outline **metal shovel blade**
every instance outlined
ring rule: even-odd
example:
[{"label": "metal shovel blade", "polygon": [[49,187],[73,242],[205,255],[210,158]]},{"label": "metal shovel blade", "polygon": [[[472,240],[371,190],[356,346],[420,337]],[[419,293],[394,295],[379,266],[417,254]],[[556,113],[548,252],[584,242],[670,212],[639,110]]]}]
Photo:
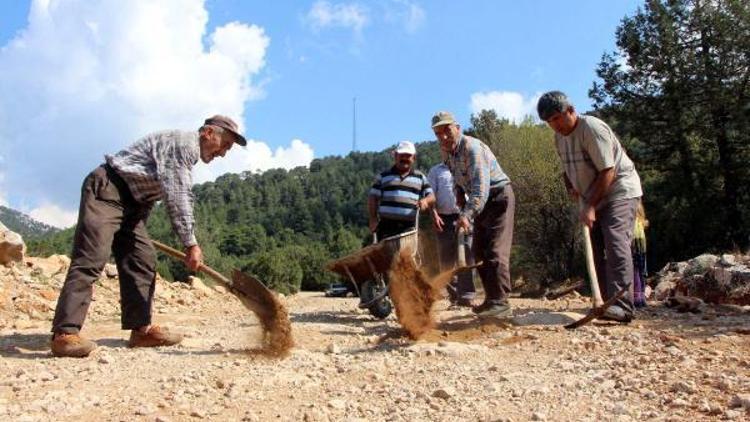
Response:
[{"label": "metal shovel blade", "polygon": [[612,305],[626,293],[626,289],[620,289],[613,297],[609,299],[601,306],[592,308],[587,315],[579,320],[564,326],[567,329],[574,329],[584,325],[597,318],[603,316],[606,311],[608,307]]},{"label": "metal shovel blade", "polygon": [[[257,314],[261,320],[266,320],[277,317],[278,312],[277,301],[274,295],[264,284],[254,277],[236,270],[233,270],[232,279],[230,280],[222,274],[208,266],[203,264],[198,270],[207,274],[217,282],[223,285],[231,292],[236,295],[247,308]],[[181,260],[185,258],[184,253],[152,239],[153,245],[158,249],[167,254],[173,257]]]}]

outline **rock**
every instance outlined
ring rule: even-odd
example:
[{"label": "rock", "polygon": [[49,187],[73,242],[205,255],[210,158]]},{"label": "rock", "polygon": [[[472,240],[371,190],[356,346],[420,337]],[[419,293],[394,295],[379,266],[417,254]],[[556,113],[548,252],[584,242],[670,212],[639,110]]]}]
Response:
[{"label": "rock", "polygon": [[725,418],[732,420],[737,419],[742,417],[744,412],[740,412],[742,411],[727,409],[724,413]]},{"label": "rock", "polygon": [[334,341],[327,346],[327,352],[331,354],[339,354],[341,351],[340,347]]},{"label": "rock", "polygon": [[664,351],[667,353],[672,356],[678,356],[682,354],[681,350],[678,347],[674,346],[669,346],[664,349]]},{"label": "rock", "polygon": [[328,407],[338,410],[342,410],[346,409],[346,403],[344,400],[338,399],[333,399],[328,402]]},{"label": "rock", "polygon": [[729,267],[733,266],[737,264],[735,256],[731,254],[723,254],[720,259],[719,263],[724,266]]},{"label": "rock", "polygon": [[31,266],[33,275],[35,273],[47,278],[51,278],[57,275],[65,275],[70,264],[70,258],[64,255],[53,255],[47,258],[29,257],[25,259],[27,266]]},{"label": "rock", "polygon": [[432,394],[433,397],[441,398],[442,399],[447,400],[451,398],[456,395],[456,390],[451,387],[444,387],[434,391]]},{"label": "rock", "polygon": [[675,383],[671,386],[670,391],[675,392],[681,392],[688,393],[690,394],[695,393],[696,389],[695,386],[694,386],[689,383],[685,381],[680,381]]},{"label": "rock", "polygon": [[658,283],[655,288],[653,293],[654,299],[659,300],[663,300],[667,298],[671,295],[674,290],[676,286],[676,278],[662,278]]},{"label": "rock", "polygon": [[328,421],[329,419],[325,414],[317,409],[311,409],[305,412],[303,418],[303,422],[317,422]]},{"label": "rock", "polygon": [[536,312],[517,316],[512,319],[512,323],[519,326],[544,325],[564,325],[579,320],[585,316],[582,314],[571,312]]},{"label": "rock", "polygon": [[686,400],[679,398],[672,400],[671,405],[673,407],[687,407],[690,405]]},{"label": "rock", "polygon": [[544,413],[540,412],[534,412],[531,417],[531,420],[534,421],[546,421],[546,416]]},{"label": "rock", "polygon": [[206,417],[206,413],[205,410],[201,409],[192,409],[190,412],[190,416],[193,417],[197,418],[202,419]]},{"label": "rock", "polygon": [[686,270],[684,275],[688,276],[689,275],[702,274],[706,272],[710,269],[715,266],[719,259],[716,255],[708,254],[703,254],[688,261],[688,269]]},{"label": "rock", "polygon": [[628,409],[625,405],[621,403],[616,403],[612,409],[612,413],[616,415],[629,415],[630,413]]},{"label": "rock", "polygon": [[746,410],[750,410],[750,394],[738,394],[733,396],[729,403],[730,407],[734,408],[738,408],[740,407]]},{"label": "rock", "polygon": [[21,236],[9,229],[0,222],[0,265],[9,265],[14,262],[23,262],[26,249],[26,246]]},{"label": "rock", "polygon": [[227,288],[225,286],[218,284],[217,283],[214,287],[214,290],[219,293],[222,294],[227,294],[228,292]]},{"label": "rock", "polygon": [[142,405],[135,410],[135,415],[144,416],[152,414],[156,411],[152,406],[148,405]]},{"label": "rock", "polygon": [[700,313],[704,303],[701,299],[693,297],[685,296],[673,296],[668,298],[664,301],[664,305],[670,308],[674,308],[678,312],[685,313],[683,312]]},{"label": "rock", "polygon": [[108,264],[105,264],[104,271],[103,271],[106,277],[112,279],[112,278],[116,278],[118,275],[118,271],[116,265],[110,263],[106,263]]},{"label": "rock", "polygon": [[214,295],[214,290],[208,287],[200,278],[193,276],[188,276],[188,284],[195,290],[203,293],[209,296]]}]

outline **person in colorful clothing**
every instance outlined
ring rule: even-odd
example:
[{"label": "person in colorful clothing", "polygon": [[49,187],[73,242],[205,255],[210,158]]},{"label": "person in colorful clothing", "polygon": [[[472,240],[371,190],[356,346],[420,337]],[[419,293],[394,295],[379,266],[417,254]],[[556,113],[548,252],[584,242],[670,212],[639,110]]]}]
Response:
[{"label": "person in colorful clothing", "polygon": [[151,323],[156,271],[155,252],[146,229],[146,221],[155,202],[162,200],[176,232],[184,246],[186,255],[185,265],[194,272],[202,263],[202,252],[195,236],[195,220],[193,214],[192,167],[200,160],[207,164],[217,157],[223,157],[234,144],[246,145],[246,140],[239,132],[237,124],[228,117],[217,115],[207,119],[197,131],[189,132],[174,130],[149,134],[115,155],[105,155],[105,163],[91,172],[84,180],[70,266],[56,308],[52,326],[53,335],[51,345],[53,355],[65,357],[85,357],[97,346],[94,342],[79,336],[92,298],[92,287],[110,256],[114,255],[118,270],[121,293],[122,329],[131,330],[129,347],[150,347],[172,345],[180,342],[183,337]]},{"label": "person in colorful clothing", "polygon": [[542,95],[538,101],[537,108],[539,117],[555,131],[555,145],[564,170],[562,177],[569,194],[581,203],[579,220],[590,228],[595,265],[599,281],[603,285],[602,292],[604,301],[619,291],[625,288],[626,294],[606,310],[603,319],[627,323],[632,320],[634,311],[632,291],[633,271],[631,248],[636,206],[642,194],[640,179],[634,165],[610,127],[604,121],[592,116],[578,115],[565,94],[559,91],[551,91]]},{"label": "person in colorful clothing", "polygon": [[475,262],[482,262],[481,266],[477,269],[485,292],[485,299],[481,304],[472,308],[473,312],[481,317],[505,318],[513,314],[508,299],[512,287],[510,275],[510,255],[514,226],[515,198],[509,177],[504,173],[495,156],[488,146],[478,139],[462,134],[460,126],[449,111],[440,111],[433,116],[431,122],[432,128],[442,150],[447,156],[446,163],[453,177],[457,192],[457,199],[466,195],[466,202],[461,205],[459,215],[456,221],[456,228],[469,231],[473,219],[473,250]]},{"label": "person in colorful clothing", "polygon": [[[458,206],[453,178],[448,166],[443,162],[432,167],[427,175],[436,197],[436,205],[432,209],[433,224],[438,242],[438,250],[440,261],[440,271],[446,271],[457,267],[459,248],[458,242],[464,241],[463,248],[465,252],[466,265],[472,265],[474,261],[471,251],[472,234],[468,232],[463,236],[459,236],[456,225],[460,210]],[[463,271],[455,276],[448,287],[449,296],[452,306],[463,307],[471,307],[475,294],[475,289],[473,279],[473,271]]]},{"label": "person in colorful clothing", "polygon": [[649,222],[646,218],[645,211],[642,201],[639,201],[636,212],[632,245],[632,252],[634,272],[634,307],[639,308],[646,306],[645,295],[645,291],[647,272],[647,259],[646,261],[647,246],[645,230],[648,226]]}]

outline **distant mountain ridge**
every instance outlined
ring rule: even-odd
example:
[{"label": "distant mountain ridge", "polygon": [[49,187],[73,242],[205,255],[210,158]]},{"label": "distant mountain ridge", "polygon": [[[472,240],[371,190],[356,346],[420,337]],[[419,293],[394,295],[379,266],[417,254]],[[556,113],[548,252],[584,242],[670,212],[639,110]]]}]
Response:
[{"label": "distant mountain ridge", "polygon": [[19,234],[25,239],[30,238],[34,238],[56,233],[61,230],[38,221],[23,213],[4,206],[0,206],[0,221],[11,230]]}]

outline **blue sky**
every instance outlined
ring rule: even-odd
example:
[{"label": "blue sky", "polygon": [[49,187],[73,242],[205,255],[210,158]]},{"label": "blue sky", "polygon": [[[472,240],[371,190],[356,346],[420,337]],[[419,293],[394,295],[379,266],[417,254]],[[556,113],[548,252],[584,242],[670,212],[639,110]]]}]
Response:
[{"label": "blue sky", "polygon": [[633,13],[642,2],[621,0],[535,1],[420,1],[414,0],[332,1],[163,0],[159,1],[41,0],[33,2],[0,1],[0,113],[0,202],[60,227],[75,221],[81,179],[109,153],[114,153],[150,131],[172,128],[195,129],[205,115],[221,112],[241,119],[251,145],[245,150],[230,151],[224,162],[196,168],[196,181],[209,180],[226,171],[259,170],[308,164],[313,157],[346,154],[352,149],[352,98],[357,97],[357,142],[359,150],[380,150],[405,139],[417,141],[432,139],[428,122],[435,110],[450,109],[465,126],[472,112],[489,107],[514,120],[532,111],[537,94],[556,88],[567,92],[582,111],[591,108],[587,92],[595,78],[595,67],[603,53],[614,50],[614,32],[622,17]]}]

